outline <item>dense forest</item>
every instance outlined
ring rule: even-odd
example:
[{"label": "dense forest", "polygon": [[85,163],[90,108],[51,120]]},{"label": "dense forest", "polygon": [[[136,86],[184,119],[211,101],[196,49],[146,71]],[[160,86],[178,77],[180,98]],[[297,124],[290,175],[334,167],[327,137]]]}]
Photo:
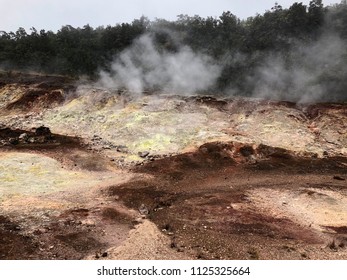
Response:
[{"label": "dense forest", "polygon": [[[278,3],[266,12],[243,20],[229,12],[225,12],[219,17],[207,17],[179,15],[176,21],[161,20],[149,21],[145,16],[132,22],[94,28],[88,25],[76,28],[68,25],[55,32],[31,28],[29,34],[23,27],[14,32],[0,32],[0,68],[7,70],[33,70],[46,73],[69,75],[77,77],[86,76],[96,79],[101,71],[110,71],[112,61],[143,34],[150,34],[156,48],[159,52],[176,53],[181,46],[187,46],[194,52],[201,53],[209,57],[222,68],[212,90],[236,93],[251,94],[259,87],[279,91],[291,91],[294,96],[299,90],[319,91],[315,85],[317,79],[324,86],[323,90],[330,93],[334,99],[344,98],[347,82],[347,50],[345,42],[347,42],[347,5],[343,3],[325,7],[320,0],[312,0],[308,6],[301,3],[295,3],[286,10]],[[306,81],[303,89],[303,82],[298,79],[304,73],[308,74],[309,86]]]}]

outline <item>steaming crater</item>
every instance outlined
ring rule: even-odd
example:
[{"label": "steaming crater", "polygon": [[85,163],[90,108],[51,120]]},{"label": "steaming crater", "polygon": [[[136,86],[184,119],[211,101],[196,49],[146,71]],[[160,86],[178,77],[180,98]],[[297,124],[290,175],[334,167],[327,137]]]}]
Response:
[{"label": "steaming crater", "polygon": [[347,141],[345,136],[347,132],[345,125],[347,118],[345,105],[334,106],[316,105],[298,106],[294,104],[282,102],[269,102],[260,100],[237,98],[220,100],[210,97],[187,97],[175,95],[142,95],[135,98],[124,95],[113,94],[108,91],[95,88],[80,88],[76,98],[66,99],[65,103],[58,105],[54,108],[45,110],[39,115],[32,118],[20,114],[13,117],[9,115],[5,117],[6,122],[17,128],[29,130],[34,126],[47,125],[56,133],[82,137],[96,147],[108,153],[116,151],[118,147],[126,147],[126,152],[119,155],[127,162],[142,161],[138,154],[142,152],[147,152],[154,156],[160,156],[179,153],[212,141],[233,141],[247,143],[260,144],[287,149],[299,154],[313,154],[322,158],[325,154],[334,155],[345,155]]}]

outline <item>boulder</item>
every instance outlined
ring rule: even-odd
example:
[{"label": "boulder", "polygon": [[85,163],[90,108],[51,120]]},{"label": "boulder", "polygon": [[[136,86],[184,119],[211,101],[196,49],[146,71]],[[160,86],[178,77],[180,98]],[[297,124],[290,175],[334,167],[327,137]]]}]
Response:
[{"label": "boulder", "polygon": [[142,152],[138,152],[139,157],[144,158],[146,158],[149,154],[149,152],[148,151],[144,151]]},{"label": "boulder", "polygon": [[19,144],[18,138],[9,138],[9,140],[8,140],[10,144],[15,145]]},{"label": "boulder", "polygon": [[51,132],[49,128],[44,126],[41,126],[35,129],[35,135],[38,136],[51,136]]},{"label": "boulder", "polygon": [[20,134],[18,139],[19,139],[20,142],[28,142],[29,137],[27,133],[24,133]]}]

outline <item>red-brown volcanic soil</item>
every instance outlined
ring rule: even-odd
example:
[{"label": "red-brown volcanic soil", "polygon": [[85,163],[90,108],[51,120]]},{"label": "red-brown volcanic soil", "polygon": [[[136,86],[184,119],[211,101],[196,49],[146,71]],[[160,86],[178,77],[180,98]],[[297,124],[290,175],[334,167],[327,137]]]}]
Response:
[{"label": "red-brown volcanic soil", "polygon": [[[204,144],[187,148],[178,153],[154,156],[140,155],[144,161],[134,161],[122,166],[119,161],[109,156],[113,148],[95,149],[88,139],[78,136],[67,136],[57,133],[49,133],[48,137],[42,138],[35,128],[28,130],[11,127],[5,116],[45,110],[63,103],[67,93],[75,87],[70,81],[45,77],[23,78],[28,83],[22,82],[29,90],[3,109],[8,111],[0,120],[0,189],[0,259],[347,259],[347,157],[343,154],[329,152],[323,156],[310,152],[302,153],[281,147],[275,147],[260,143],[245,143],[223,139],[210,141]],[[304,108],[305,119],[295,121],[317,121],[317,127],[324,111],[347,110],[346,104],[315,104]],[[229,110],[230,101],[206,97],[189,97],[190,101],[221,111]],[[296,105],[291,103],[266,102],[267,108],[292,108]],[[120,151],[120,147],[114,147],[114,153],[128,156],[129,152]],[[245,106],[250,108],[255,104],[244,99]],[[3,79],[4,87],[15,81]],[[25,133],[30,141],[18,140]],[[317,136],[317,143],[322,140],[315,130],[311,132]]]}]

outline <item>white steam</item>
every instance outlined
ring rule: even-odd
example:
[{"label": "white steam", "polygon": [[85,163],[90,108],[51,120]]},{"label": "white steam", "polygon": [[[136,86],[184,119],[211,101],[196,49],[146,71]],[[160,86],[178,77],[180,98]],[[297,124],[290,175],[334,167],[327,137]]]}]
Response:
[{"label": "white steam", "polygon": [[[344,100],[347,83],[347,67],[345,62],[347,58],[346,42],[336,35],[327,32],[316,41],[309,43],[298,42],[287,52],[282,51],[278,53],[266,54],[256,68],[250,69],[243,87],[248,93],[243,92],[231,83],[230,87],[224,91],[226,95],[251,95],[258,98],[294,101],[301,103]],[[210,57],[204,54],[196,52],[186,46],[181,46],[176,52],[171,52],[157,48],[151,35],[145,34],[134,41],[132,45],[121,53],[111,64],[111,72],[101,71],[98,86],[115,89],[127,89],[130,93],[140,94],[146,90],[157,90],[161,92],[180,94],[190,94],[215,89],[216,83],[222,72],[224,64],[235,65],[246,63],[252,58],[242,54],[226,54],[225,59],[218,63]]]},{"label": "white steam", "polygon": [[181,47],[177,52],[168,52],[163,50],[159,51],[156,47],[150,35],[143,35],[134,42],[132,46],[121,53],[111,65],[111,72],[101,71],[99,83],[103,87],[119,89],[125,88],[134,93],[141,93],[147,89],[157,89],[165,92],[169,92],[190,94],[198,91],[205,90],[214,85],[221,72],[221,67],[216,64],[209,56],[199,53],[192,52],[192,49],[186,46]]},{"label": "white steam", "polygon": [[324,35],[316,42],[306,45],[298,45],[284,55],[273,55],[267,58],[261,66],[256,69],[254,74],[247,80],[254,85],[253,96],[269,99],[275,99],[295,101],[301,103],[314,102],[332,99],[330,95],[337,94],[338,87],[331,82],[334,78],[343,79],[342,75],[346,73],[347,67],[342,61],[346,54],[345,43],[337,36],[331,35]]}]

